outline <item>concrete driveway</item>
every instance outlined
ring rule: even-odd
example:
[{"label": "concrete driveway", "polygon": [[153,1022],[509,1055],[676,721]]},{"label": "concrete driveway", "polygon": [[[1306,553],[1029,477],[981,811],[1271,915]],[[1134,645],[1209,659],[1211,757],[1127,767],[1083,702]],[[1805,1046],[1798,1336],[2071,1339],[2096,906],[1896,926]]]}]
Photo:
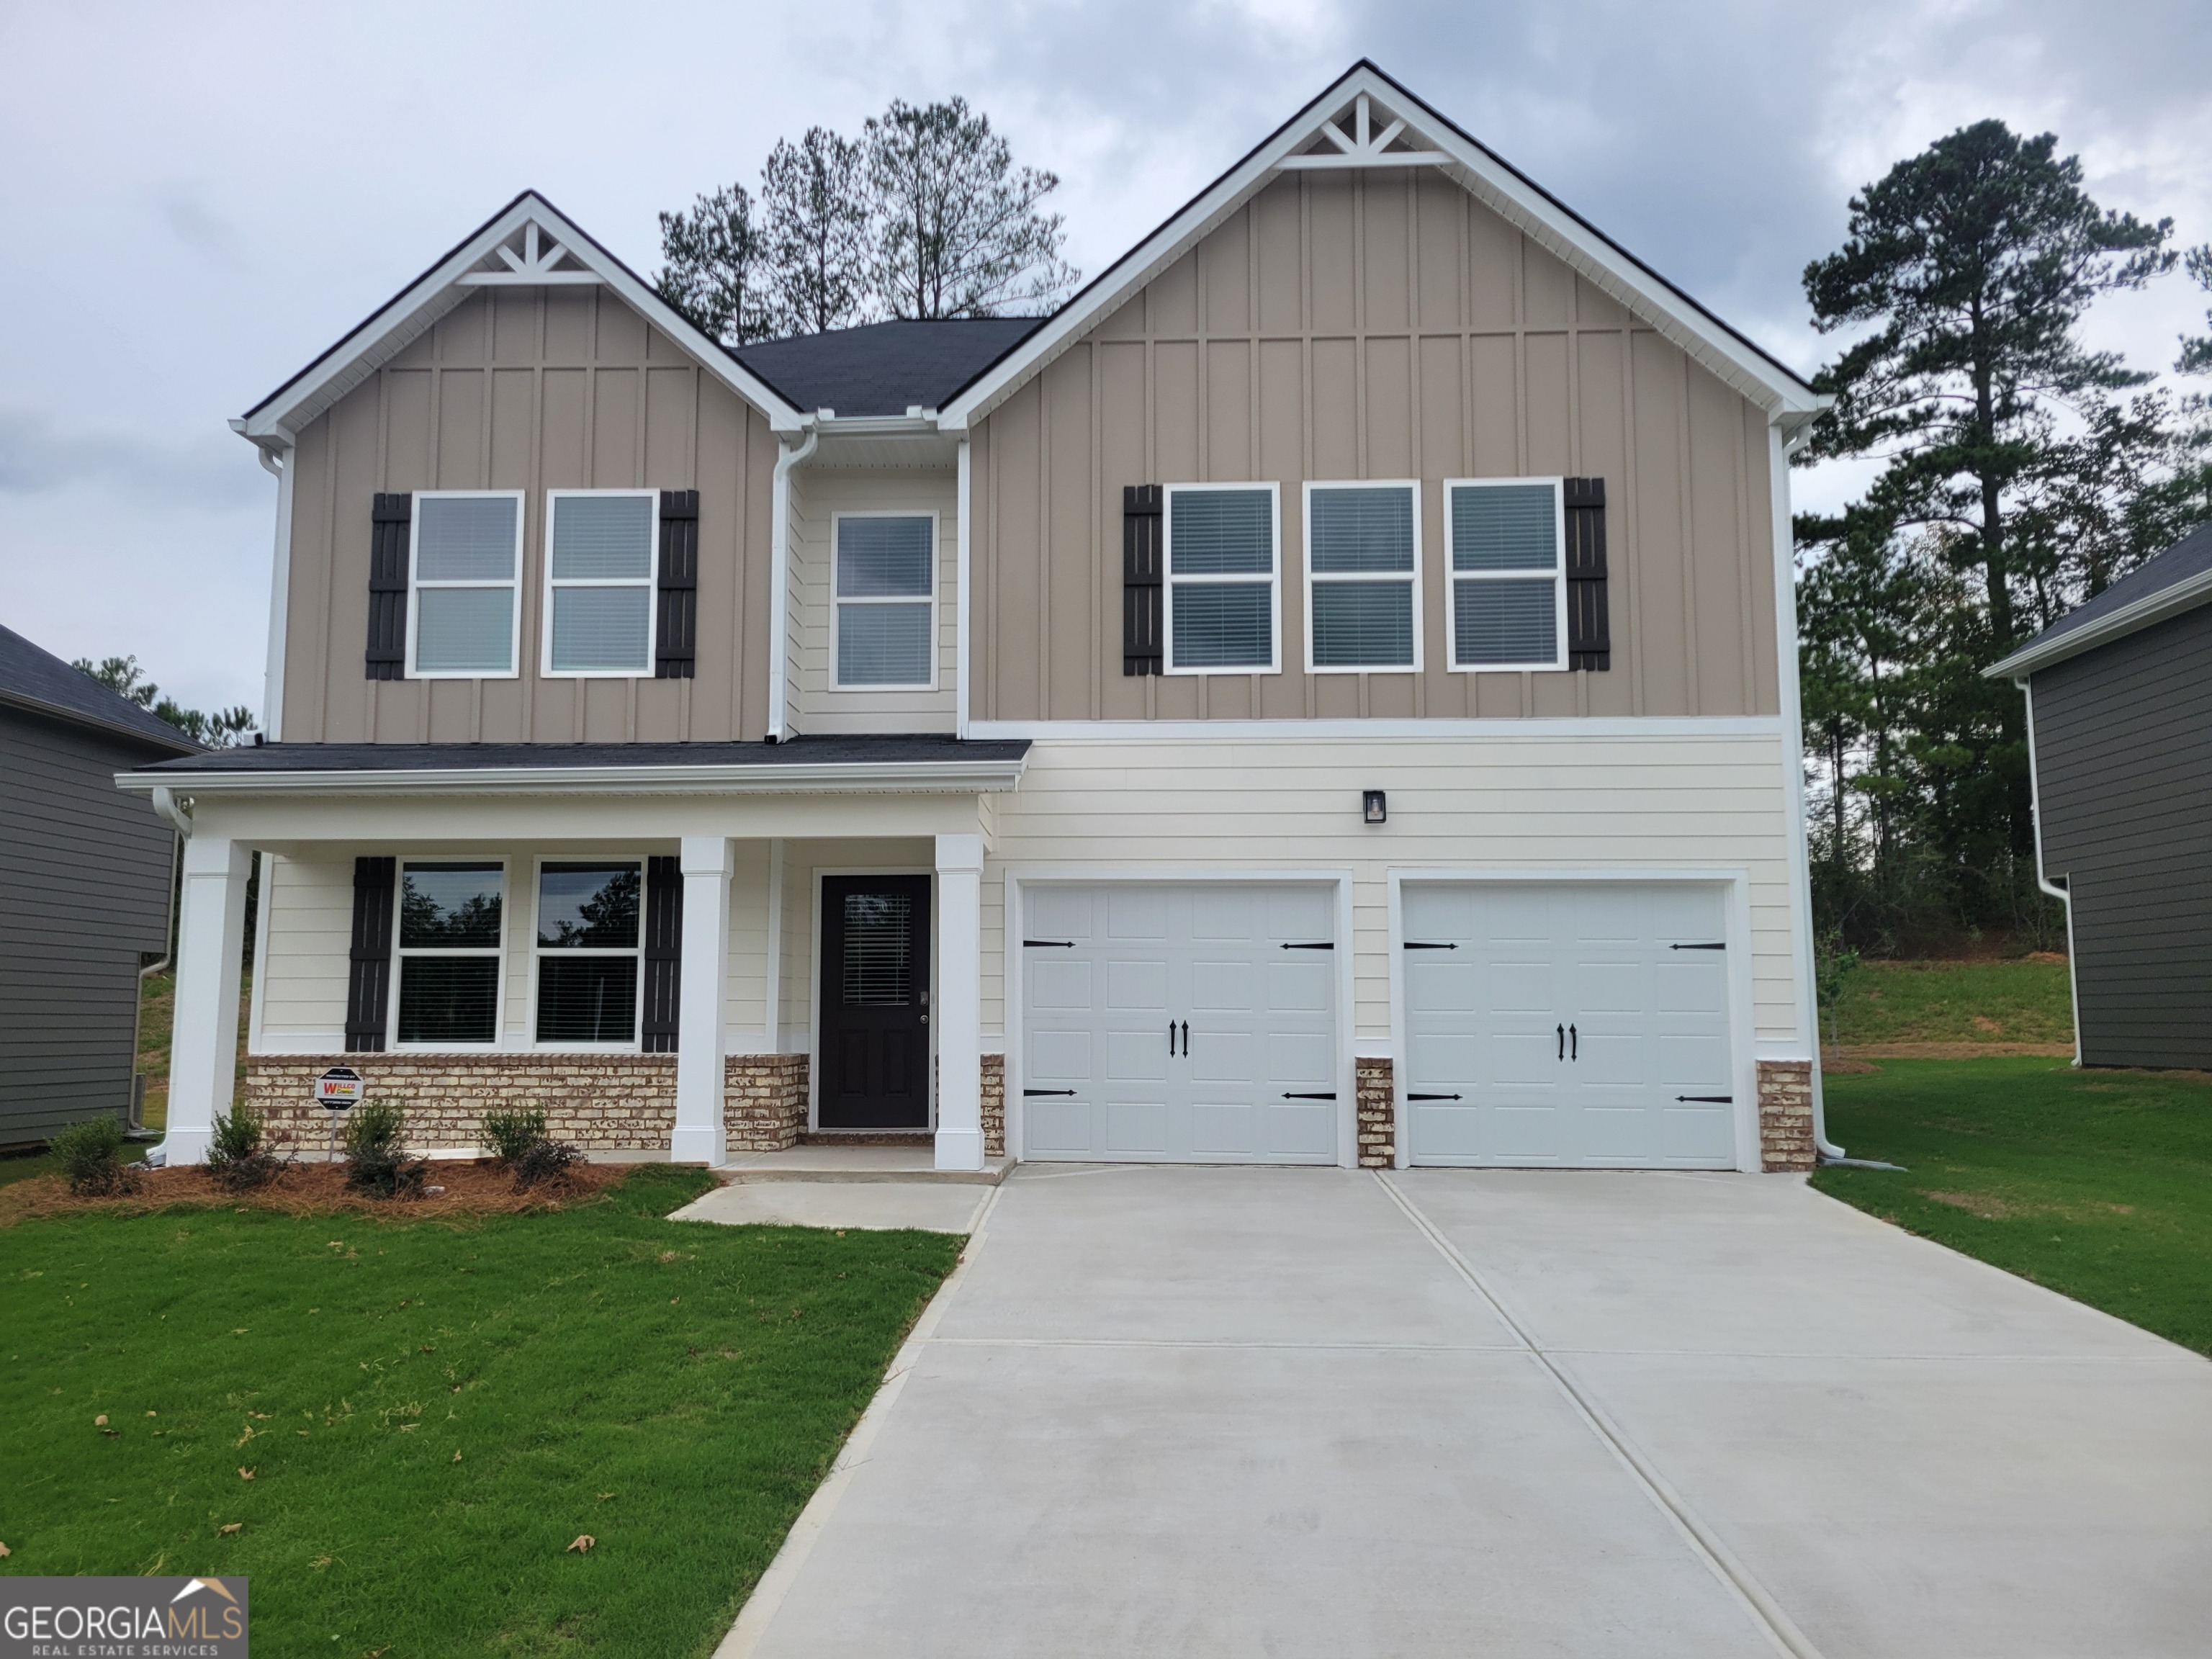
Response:
[{"label": "concrete driveway", "polygon": [[2092,1310],[1905,1235],[1777,1176],[1024,1165],[1000,1188],[975,1244],[722,1650],[724,1659],[849,1656],[2203,1656],[2212,1642],[2212,1364]]}]

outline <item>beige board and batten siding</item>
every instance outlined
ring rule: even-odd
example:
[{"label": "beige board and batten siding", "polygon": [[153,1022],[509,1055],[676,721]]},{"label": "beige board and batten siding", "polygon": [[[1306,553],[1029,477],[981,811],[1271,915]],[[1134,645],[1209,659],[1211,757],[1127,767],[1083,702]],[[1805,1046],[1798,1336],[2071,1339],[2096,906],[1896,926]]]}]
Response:
[{"label": "beige board and batten siding", "polygon": [[[767,730],[771,478],[778,446],[764,419],[606,288],[578,286],[479,290],[302,431],[295,451],[283,733],[292,742],[641,741],[757,739]],[[569,487],[701,490],[696,678],[572,679],[539,676],[546,490]],[[519,677],[510,678],[369,681],[364,672],[373,497],[379,493],[483,489],[522,490],[526,502]]]},{"label": "beige board and batten siding", "polygon": [[[949,470],[800,469],[791,477],[790,672],[792,727],[797,733],[951,732],[956,729],[957,546],[957,474]],[[933,514],[937,528],[934,605],[935,684],[932,690],[839,690],[835,685],[834,524],[837,514],[862,513]]]},{"label": "beige board and batten siding", "polygon": [[[1451,182],[1428,170],[1300,173],[1272,183],[981,422],[972,439],[975,716],[986,720],[1776,714],[1778,711],[1767,424],[1765,414]],[[1604,673],[1467,674],[1448,667],[1441,481],[1453,477],[1602,477],[1607,494],[1613,667]],[[1132,483],[1279,480],[1282,492],[1282,674],[1125,678],[1121,672],[1121,489]],[[1303,674],[1302,480],[1422,479],[1424,672]]]},{"label": "beige board and batten siding", "polygon": [[[1755,1037],[1783,1044],[1797,1039],[1784,756],[1778,735],[1494,738],[1036,742],[1018,793],[995,799],[983,890],[983,1023],[988,1047],[1006,1030],[1006,875],[1010,867],[1070,878],[1161,872],[1348,871],[1353,875],[1354,1036],[1364,1052],[1386,1053],[1390,1034],[1389,874],[1429,870],[1748,872]],[[1361,793],[1385,789],[1389,822],[1378,827],[1361,822]]]}]

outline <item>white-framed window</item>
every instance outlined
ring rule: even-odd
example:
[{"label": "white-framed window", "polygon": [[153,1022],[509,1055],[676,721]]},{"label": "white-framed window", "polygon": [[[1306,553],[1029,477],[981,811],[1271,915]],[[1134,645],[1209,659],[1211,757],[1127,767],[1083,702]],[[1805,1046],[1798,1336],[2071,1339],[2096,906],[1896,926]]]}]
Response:
[{"label": "white-framed window", "polygon": [[638,1041],[642,991],[641,957],[644,903],[644,864],[639,859],[592,858],[538,862],[534,944],[534,1041],[538,1045],[562,1048],[635,1048]]},{"label": "white-framed window", "polygon": [[413,678],[514,678],[519,673],[520,586],[525,496],[519,491],[418,491],[413,496],[410,544],[407,672]]},{"label": "white-framed window", "polygon": [[1276,483],[1176,484],[1165,486],[1164,672],[1170,674],[1271,673],[1279,669],[1279,499]]},{"label": "white-framed window", "polygon": [[937,679],[936,598],[938,523],[935,513],[856,512],[833,514],[833,686],[838,690],[930,690]]},{"label": "white-framed window", "polygon": [[556,489],[548,491],[542,673],[550,678],[634,678],[653,673],[656,623],[654,598],[659,501],[658,491],[633,489]]},{"label": "white-framed window", "polygon": [[1567,665],[1563,479],[1552,477],[1447,480],[1443,488],[1449,605],[1447,623],[1452,670],[1462,672],[1565,671]]},{"label": "white-framed window", "polygon": [[1419,670],[1422,665],[1419,482],[1397,480],[1306,483],[1304,488],[1307,629],[1306,666],[1310,672],[1361,672]]},{"label": "white-framed window", "polygon": [[397,940],[398,993],[392,999],[392,1045],[399,1048],[492,1048],[499,1042],[504,971],[506,864],[498,860],[404,859],[400,860]]}]

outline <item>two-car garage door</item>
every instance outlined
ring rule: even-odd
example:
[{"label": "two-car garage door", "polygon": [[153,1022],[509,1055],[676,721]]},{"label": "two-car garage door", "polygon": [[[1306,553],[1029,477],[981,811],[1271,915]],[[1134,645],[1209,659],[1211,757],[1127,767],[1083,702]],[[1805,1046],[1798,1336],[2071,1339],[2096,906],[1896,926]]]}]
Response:
[{"label": "two-car garage door", "polygon": [[[1400,1123],[1415,1164],[1631,1168],[1731,1168],[1737,1163],[1723,907],[1717,883],[1407,879],[1402,887]],[[1352,1106],[1338,1099],[1338,969],[1334,884],[1202,881],[1040,884],[1024,889],[1021,913],[1023,1039],[1018,1075],[1021,1156],[1035,1159],[1334,1164]]]}]

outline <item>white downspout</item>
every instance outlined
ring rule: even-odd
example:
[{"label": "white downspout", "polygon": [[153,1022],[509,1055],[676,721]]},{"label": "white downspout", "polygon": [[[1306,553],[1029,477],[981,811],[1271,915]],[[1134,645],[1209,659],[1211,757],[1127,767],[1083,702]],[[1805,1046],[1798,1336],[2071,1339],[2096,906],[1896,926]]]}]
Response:
[{"label": "white downspout", "polygon": [[171,786],[155,784],[151,792],[152,804],[157,813],[185,841],[191,837],[193,826],[190,812],[190,799],[186,798],[180,801]]},{"label": "white downspout", "polygon": [[275,450],[263,447],[257,451],[262,465],[278,478],[277,502],[262,724],[269,741],[282,740],[289,612],[289,588],[295,449],[286,447],[280,461]]},{"label": "white downspout", "polygon": [[1790,501],[1789,451],[1796,446],[1785,441],[1779,426],[1770,424],[1770,459],[1776,568],[1775,595],[1779,699],[1790,815],[1788,836],[1797,1000],[1808,1033],[1814,1139],[1820,1158],[1843,1158],[1844,1151],[1827,1138],[1819,1030],[1803,771],[1804,765],[1794,585],[1794,530]]},{"label": "white downspout", "polygon": [[772,574],[769,629],[768,739],[781,743],[788,735],[788,654],[790,569],[789,473],[812,453],[819,440],[818,428],[809,425],[804,441],[795,447],[784,444],[774,468],[772,492]]},{"label": "white downspout", "polygon": [[2024,696],[2031,788],[2031,814],[2034,836],[2037,882],[2039,890],[2062,902],[2066,920],[2070,1006],[2075,1035],[2074,1066],[2078,1068],[2084,1065],[2075,963],[2075,950],[2069,889],[2055,884],[2045,874],[2039,802],[2039,790],[2031,677],[2022,675],[2013,681]]},{"label": "white downspout", "polygon": [[970,569],[971,480],[969,438],[963,431],[957,445],[956,620],[956,738],[965,740],[969,736],[970,721]]}]

